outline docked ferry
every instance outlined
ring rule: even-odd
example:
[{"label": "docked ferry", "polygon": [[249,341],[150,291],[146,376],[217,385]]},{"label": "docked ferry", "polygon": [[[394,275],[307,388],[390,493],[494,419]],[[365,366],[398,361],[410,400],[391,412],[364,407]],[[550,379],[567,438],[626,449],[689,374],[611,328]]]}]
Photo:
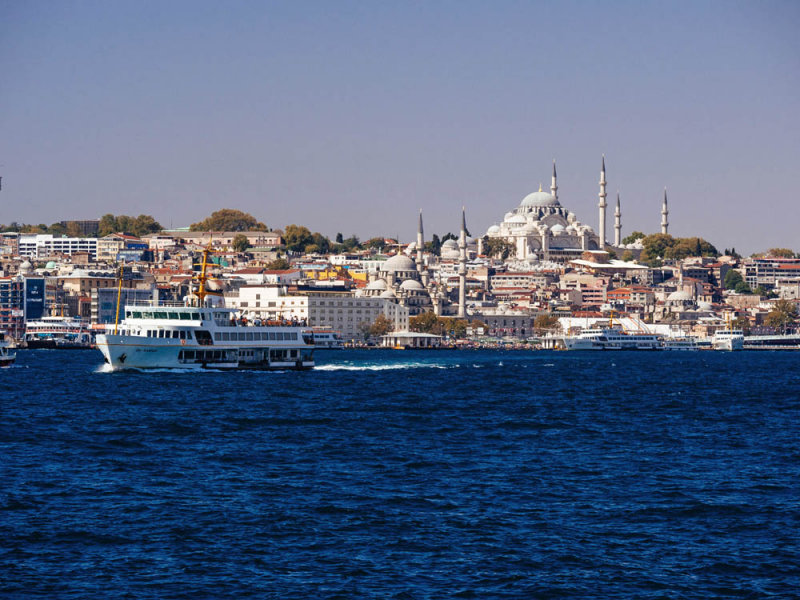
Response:
[{"label": "docked ferry", "polygon": [[158,368],[239,370],[243,369],[260,370],[310,369],[314,367],[313,330],[293,323],[251,321],[239,317],[237,309],[215,306],[206,297],[220,294],[209,289],[206,273],[209,248],[204,251],[202,269],[198,279],[200,287],[179,306],[125,306],[123,320],[119,322],[120,294],[118,290],[117,317],[113,326],[109,326],[106,333],[97,335],[96,344],[103,354],[106,362],[113,370]]},{"label": "docked ferry", "polygon": [[10,343],[6,336],[5,332],[0,331],[0,367],[7,367],[13,364],[16,358],[16,354],[9,351]]},{"label": "docked ferry", "polygon": [[51,349],[85,349],[92,348],[94,344],[94,336],[82,320],[68,317],[44,317],[40,319],[28,321],[23,339],[27,348],[32,349],[42,348]]},{"label": "docked ferry", "polygon": [[611,327],[609,328],[597,328],[585,329],[577,335],[564,337],[564,345],[567,350],[659,350],[663,349],[660,336],[647,333],[628,333],[619,328]]},{"label": "docked ferry", "polygon": [[724,329],[716,332],[712,339],[712,345],[715,350],[732,351],[742,350],[744,346],[744,335],[742,329]]},{"label": "docked ferry", "polygon": [[314,344],[317,349],[344,349],[343,341],[339,333],[332,330],[330,328],[314,327],[313,330],[313,334]]}]

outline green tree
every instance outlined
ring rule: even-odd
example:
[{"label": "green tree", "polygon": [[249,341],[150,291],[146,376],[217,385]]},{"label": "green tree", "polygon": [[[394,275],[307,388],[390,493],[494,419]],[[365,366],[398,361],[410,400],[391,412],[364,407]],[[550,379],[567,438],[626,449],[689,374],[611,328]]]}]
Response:
[{"label": "green tree", "polygon": [[484,237],[484,251],[487,256],[505,260],[511,256],[514,256],[516,250],[514,244],[501,238],[492,238],[488,237]]},{"label": "green tree", "polygon": [[342,244],[346,251],[350,252],[356,250],[360,248],[360,243],[359,238],[355,235],[351,235],[351,236],[343,240]]},{"label": "green tree", "polygon": [[206,219],[190,226],[190,231],[267,231],[268,229],[264,223],[258,221],[252,215],[236,209],[226,209],[228,208],[215,211]]},{"label": "green tree", "polygon": [[797,255],[791,249],[785,248],[772,248],[768,250],[767,255],[772,257],[785,258],[793,258]]},{"label": "green tree", "polygon": [[368,249],[373,250],[382,251],[386,246],[386,240],[382,237],[375,237],[367,240],[363,245]]},{"label": "green tree", "polygon": [[312,242],[317,248],[317,252],[324,254],[329,253],[331,245],[329,238],[325,236],[318,232],[312,233]]},{"label": "green tree", "polygon": [[798,313],[797,306],[793,301],[782,299],[775,302],[772,309],[765,318],[765,324],[771,327],[782,330],[785,334],[787,327],[794,324],[797,320]]},{"label": "green tree", "polygon": [[53,234],[51,235],[58,236],[67,235],[67,228],[59,222],[52,224],[48,229],[48,233]]},{"label": "green tree", "polygon": [[337,233],[335,237],[335,242],[338,244],[342,244],[343,242],[343,237],[342,233]]},{"label": "green tree", "polygon": [[116,217],[112,214],[106,214],[101,217],[99,222],[98,229],[98,237],[104,237],[118,231]]},{"label": "green tree", "polygon": [[238,233],[233,237],[231,245],[233,250],[237,252],[244,252],[250,247],[250,243],[248,237],[242,233]]},{"label": "green tree", "polygon": [[387,317],[381,313],[375,319],[368,329],[369,335],[377,338],[386,335],[394,329],[394,323]]},{"label": "green tree", "polygon": [[724,288],[730,290],[735,289],[739,283],[743,282],[743,278],[740,272],[732,269],[726,273],[723,283]]},{"label": "green tree", "polygon": [[291,268],[290,264],[285,258],[279,257],[266,264],[266,268],[270,270],[286,270]]},{"label": "green tree", "polygon": [[140,237],[148,234],[160,232],[163,228],[151,215],[140,214],[134,221],[133,226],[133,230],[134,234]]},{"label": "green tree", "polygon": [[409,318],[409,328],[411,331],[423,333],[428,333],[440,335],[444,332],[444,326],[440,318],[433,312],[429,311]]},{"label": "green tree", "polygon": [[633,253],[629,250],[625,250],[622,255],[621,260],[626,262],[630,262],[633,258]]},{"label": "green tree", "polygon": [[431,240],[424,243],[424,249],[429,252],[437,256],[440,256],[442,242],[437,234],[433,234]]},{"label": "green tree", "polygon": [[743,280],[735,285],[734,290],[736,293],[743,294],[752,294],[752,290],[748,284]]},{"label": "green tree", "polygon": [[284,237],[285,244],[288,250],[296,252],[300,252],[309,244],[313,243],[313,238],[311,233],[307,227],[293,224],[285,226]]},{"label": "green tree", "polygon": [[634,231],[629,235],[622,239],[621,242],[624,245],[631,244],[645,237],[644,233],[640,231]]},{"label": "green tree", "polygon": [[534,329],[539,335],[549,330],[556,328],[559,324],[559,318],[553,314],[547,313],[540,313],[534,320]]}]

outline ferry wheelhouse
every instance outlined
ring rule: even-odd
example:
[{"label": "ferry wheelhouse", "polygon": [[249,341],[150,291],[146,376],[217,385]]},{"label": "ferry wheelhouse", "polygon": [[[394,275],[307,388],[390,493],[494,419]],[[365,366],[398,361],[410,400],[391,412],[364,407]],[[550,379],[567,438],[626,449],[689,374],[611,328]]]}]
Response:
[{"label": "ferry wheelhouse", "polygon": [[715,350],[732,351],[742,350],[744,346],[744,335],[742,330],[738,329],[724,329],[716,332],[712,339],[712,345]]},{"label": "ferry wheelhouse", "polygon": [[114,370],[160,368],[204,368],[228,370],[250,369],[259,370],[310,369],[314,367],[314,343],[312,330],[293,323],[250,321],[239,317],[236,309],[214,306],[207,297],[221,294],[208,289],[206,272],[209,248],[204,251],[198,290],[180,305],[144,306],[129,305],[124,308],[124,319],[119,323],[120,306],[118,293],[117,323],[105,333],[97,335],[96,342],[106,361]]}]

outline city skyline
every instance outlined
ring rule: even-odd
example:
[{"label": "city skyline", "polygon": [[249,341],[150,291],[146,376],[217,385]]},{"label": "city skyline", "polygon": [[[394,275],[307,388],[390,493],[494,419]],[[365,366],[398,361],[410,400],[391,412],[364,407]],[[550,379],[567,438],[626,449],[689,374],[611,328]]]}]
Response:
[{"label": "city skyline", "polygon": [[800,154],[797,111],[800,88],[800,45],[793,31],[800,9],[789,2],[641,5],[637,3],[581,4],[446,2],[429,5],[335,3],[217,5],[178,2],[107,6],[103,3],[7,5],[0,35],[1,101],[0,128],[0,222],[52,222],[114,214],[151,214],[166,227],[187,226],[224,207],[243,209],[276,230],[294,222],[331,237],[337,233],[414,239],[418,209],[424,210],[427,233],[456,232],[464,205],[472,235],[481,235],[538,186],[548,187],[552,160],[558,161],[559,199],[596,230],[601,155],[605,155],[610,206],[621,193],[623,238],[635,230],[659,232],[664,186],[669,191],[671,235],[703,237],[721,249],[734,246],[744,254],[794,244],[793,202],[793,176]]}]

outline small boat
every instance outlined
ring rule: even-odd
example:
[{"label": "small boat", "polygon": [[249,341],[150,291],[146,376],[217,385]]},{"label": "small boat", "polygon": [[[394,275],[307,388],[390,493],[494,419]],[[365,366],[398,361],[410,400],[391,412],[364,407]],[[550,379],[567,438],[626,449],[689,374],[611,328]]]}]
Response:
[{"label": "small boat", "polygon": [[15,362],[16,354],[9,351],[10,343],[6,336],[5,332],[0,332],[0,368],[10,366]]},{"label": "small boat", "polygon": [[697,338],[690,336],[684,337],[664,338],[663,345],[663,349],[667,351],[696,351],[701,349],[702,347]]},{"label": "small boat", "polygon": [[317,349],[343,349],[344,347],[342,339],[338,332],[336,332],[329,328],[315,327],[313,329],[313,336],[314,344]]}]

